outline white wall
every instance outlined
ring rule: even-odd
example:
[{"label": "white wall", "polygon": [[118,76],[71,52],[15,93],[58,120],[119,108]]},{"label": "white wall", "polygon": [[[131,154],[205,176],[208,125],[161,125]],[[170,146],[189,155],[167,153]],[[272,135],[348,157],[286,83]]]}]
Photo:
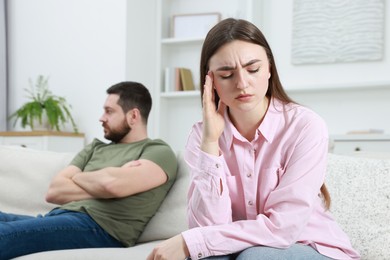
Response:
[{"label": "white wall", "polygon": [[159,104],[157,86],[158,78],[154,75],[155,69],[155,65],[158,61],[157,53],[158,41],[157,29],[159,18],[157,15],[155,0],[142,1],[136,0],[127,0],[128,5],[127,6],[127,42],[126,65],[126,76],[129,80],[143,83],[150,91],[153,98],[152,110],[149,117],[148,124],[148,133],[151,138],[157,137],[157,126],[156,124]]},{"label": "white wall", "polygon": [[91,141],[94,137],[103,138],[102,128],[98,120],[103,111],[102,107],[106,96],[105,90],[110,86],[125,79],[126,61],[126,0],[16,0],[8,1],[9,36],[8,40],[9,52],[9,113],[13,112],[25,102],[23,89],[29,87],[28,82],[29,77],[35,79],[39,74],[50,76],[49,85],[52,91],[59,96],[64,96],[72,106],[73,115],[80,131],[86,134],[87,142]]}]

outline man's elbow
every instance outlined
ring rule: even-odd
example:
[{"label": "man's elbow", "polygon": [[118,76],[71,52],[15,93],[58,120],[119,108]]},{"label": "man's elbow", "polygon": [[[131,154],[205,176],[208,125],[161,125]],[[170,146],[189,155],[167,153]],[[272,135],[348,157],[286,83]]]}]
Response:
[{"label": "man's elbow", "polygon": [[62,204],[64,203],[60,200],[60,196],[58,196],[57,192],[56,192],[51,188],[50,187],[46,194],[45,198],[46,202],[56,204]]}]

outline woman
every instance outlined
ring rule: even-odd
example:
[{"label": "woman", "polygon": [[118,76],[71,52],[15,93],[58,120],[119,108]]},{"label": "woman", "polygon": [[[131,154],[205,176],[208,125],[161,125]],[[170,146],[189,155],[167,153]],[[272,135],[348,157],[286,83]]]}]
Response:
[{"label": "woman", "polygon": [[312,111],[293,102],[284,91],[279,79],[273,55],[267,41],[257,27],[247,21],[230,18],[222,21],[209,31],[203,46],[200,65],[203,121],[194,125],[187,142],[185,158],[191,171],[191,181],[188,197],[188,220],[190,229],[164,242],[155,248],[148,259],[183,259],[185,255],[195,259],[203,258],[221,259],[359,259],[359,254],[352,247],[347,236],[336,223],[329,212],[330,197],[324,184],[328,143],[328,133],[324,121]]}]

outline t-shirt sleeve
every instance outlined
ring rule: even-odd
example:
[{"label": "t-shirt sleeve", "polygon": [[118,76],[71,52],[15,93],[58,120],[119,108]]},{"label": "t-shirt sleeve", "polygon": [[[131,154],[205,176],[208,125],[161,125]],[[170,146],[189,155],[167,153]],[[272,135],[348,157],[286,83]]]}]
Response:
[{"label": "t-shirt sleeve", "polygon": [[176,175],[178,164],[177,159],[175,154],[168,144],[161,140],[157,139],[149,143],[145,148],[143,152],[140,157],[140,159],[144,159],[152,161],[161,167],[167,175],[169,180],[174,179]]},{"label": "t-shirt sleeve", "polygon": [[94,139],[91,143],[84,147],[84,149],[79,152],[73,159],[70,163],[70,165],[73,165],[81,169],[81,170],[85,170],[84,169],[91,157],[94,149],[98,143],[102,143],[98,139]]}]

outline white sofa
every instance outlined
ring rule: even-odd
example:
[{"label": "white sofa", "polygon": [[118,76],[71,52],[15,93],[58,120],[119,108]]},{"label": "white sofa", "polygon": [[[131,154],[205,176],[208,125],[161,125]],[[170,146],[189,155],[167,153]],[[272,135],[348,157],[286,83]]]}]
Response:
[{"label": "white sofa", "polygon": [[[355,248],[361,253],[362,259],[377,260],[390,258],[390,160],[361,158],[329,154],[328,163],[328,173],[326,181],[332,197],[332,205],[331,209],[339,223],[349,235]],[[75,154],[32,150],[24,148],[5,146],[0,146],[0,211],[33,215],[47,212],[54,206],[44,202],[44,196],[51,177],[59,170],[68,164]],[[52,251],[33,254],[16,258],[21,260],[34,259],[44,260],[63,259],[70,260],[74,259],[87,260],[112,259],[141,260],[145,259],[154,246],[162,240],[173,236],[186,229],[185,213],[186,209],[186,193],[188,185],[188,172],[181,153],[178,153],[179,167],[178,178],[159,210],[149,223],[141,236],[137,245],[130,248],[119,248],[85,249]]]}]

